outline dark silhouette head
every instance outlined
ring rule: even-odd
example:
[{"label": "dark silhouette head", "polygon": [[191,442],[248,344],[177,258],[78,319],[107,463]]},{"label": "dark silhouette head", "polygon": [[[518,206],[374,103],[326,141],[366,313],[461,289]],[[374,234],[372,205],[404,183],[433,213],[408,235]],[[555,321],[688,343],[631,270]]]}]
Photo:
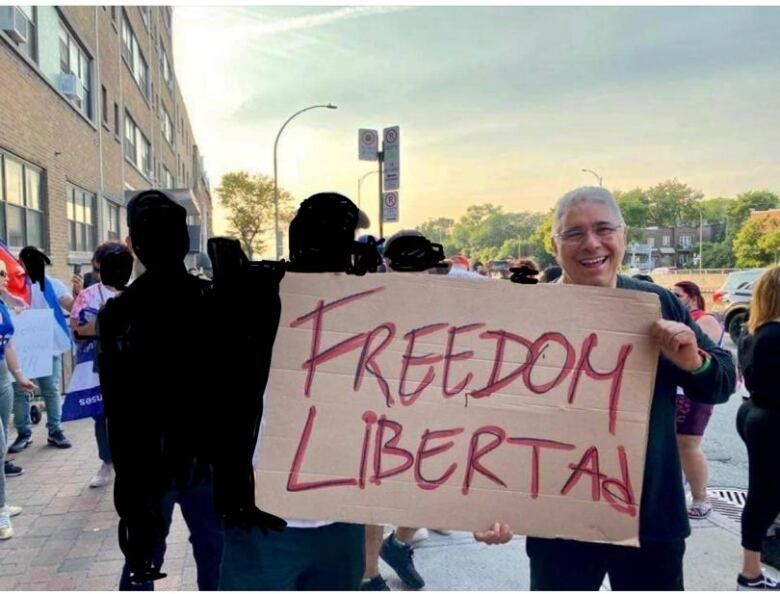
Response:
[{"label": "dark silhouette head", "polygon": [[52,264],[47,255],[34,246],[26,246],[20,251],[19,258],[23,265],[28,276],[32,283],[39,283],[41,291],[44,291],[45,266]]},{"label": "dark silhouette head", "polygon": [[410,272],[427,270],[435,267],[445,259],[442,245],[430,242],[421,232],[411,229],[399,231],[386,240],[383,254],[391,269],[395,271]]},{"label": "dark silhouette head", "polygon": [[[358,243],[354,238],[357,228],[367,227],[369,223],[367,216],[347,197],[338,193],[326,192],[312,195],[302,202],[290,225],[289,238],[290,269],[294,271],[317,272],[353,272],[360,268],[366,268],[370,271],[375,271],[380,261],[373,242],[369,244]],[[358,260],[364,260],[368,254],[371,261],[359,266]]]},{"label": "dark silhouette head", "polygon": [[123,290],[126,286],[132,274],[133,268],[133,256],[129,249],[125,245],[118,243],[114,243],[114,245],[104,253],[100,261],[101,277],[101,282],[107,286],[119,290]]},{"label": "dark silhouette head", "polygon": [[189,249],[189,237],[186,220],[187,214],[185,209],[160,190],[148,190],[138,194],[129,201],[127,219],[133,250],[146,269],[152,271],[168,271],[183,267],[183,261]]}]

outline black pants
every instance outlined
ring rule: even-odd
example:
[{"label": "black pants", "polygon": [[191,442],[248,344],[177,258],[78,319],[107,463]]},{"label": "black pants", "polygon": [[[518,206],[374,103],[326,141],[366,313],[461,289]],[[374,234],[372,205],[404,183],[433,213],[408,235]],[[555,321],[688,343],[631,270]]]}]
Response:
[{"label": "black pants", "polygon": [[[196,561],[198,589],[202,591],[216,590],[219,582],[219,571],[223,549],[223,528],[214,508],[213,492],[211,483],[205,481],[194,488],[183,490],[174,487],[166,495],[162,503],[167,532],[171,522],[175,503],[179,503],[183,517],[190,532],[189,539],[193,547],[193,554]],[[155,589],[153,581],[134,585],[129,578],[129,568],[125,562],[120,579],[119,591],[151,591]],[[155,552],[155,561],[162,566],[166,549],[164,545]]]},{"label": "black pants", "polygon": [[531,590],[567,590],[572,591],[599,590],[605,576],[609,575],[611,590],[645,590],[666,591],[683,590],[683,557],[685,550],[684,538],[671,541],[646,543],[638,548],[604,544],[588,543],[559,539],[545,539],[528,537],[526,549],[530,559],[531,581]]},{"label": "black pants", "polygon": [[226,528],[225,542],[219,590],[359,590],[365,566],[365,530],[363,525],[336,523],[316,528],[287,528],[282,532],[269,532],[266,536],[256,527],[250,531],[239,528]]},{"label": "black pants", "polygon": [[749,401],[741,405],[737,415],[737,429],[740,436],[747,446],[749,469],[748,492],[746,504],[742,516],[742,547],[752,551],[760,551],[763,539],[768,529],[780,511],[780,455],[778,451],[778,437],[780,433],[780,410],[772,410],[761,408]]}]

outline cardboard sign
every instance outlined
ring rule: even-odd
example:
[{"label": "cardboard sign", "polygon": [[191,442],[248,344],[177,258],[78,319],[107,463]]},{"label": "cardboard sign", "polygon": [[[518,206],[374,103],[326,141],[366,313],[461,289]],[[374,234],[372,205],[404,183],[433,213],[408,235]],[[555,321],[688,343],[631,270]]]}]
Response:
[{"label": "cardboard sign", "polygon": [[17,354],[21,368],[28,379],[51,376],[52,372],[54,320],[51,309],[29,309],[13,316],[14,332],[12,343]]},{"label": "cardboard sign", "polygon": [[485,530],[495,521],[508,523],[516,533],[638,545],[638,521],[650,404],[659,352],[648,333],[660,314],[658,297],[650,293],[559,285],[520,285],[498,281],[476,283],[437,275],[390,273],[359,277],[334,274],[287,274],[282,283],[282,317],[274,349],[257,470],[257,505],[281,517],[462,530]]}]

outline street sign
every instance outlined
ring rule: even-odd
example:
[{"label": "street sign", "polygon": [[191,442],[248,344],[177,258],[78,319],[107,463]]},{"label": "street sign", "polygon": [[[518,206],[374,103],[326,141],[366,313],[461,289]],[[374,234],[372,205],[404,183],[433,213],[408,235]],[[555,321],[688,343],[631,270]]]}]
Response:
[{"label": "street sign", "polygon": [[383,192],[383,214],[382,218],[383,222],[398,222],[399,218],[399,196],[397,191]]},{"label": "street sign", "polygon": [[378,134],[376,130],[366,129],[359,129],[359,160],[377,161],[378,145]]},{"label": "street sign", "polygon": [[385,190],[398,190],[400,186],[400,170],[399,147],[399,126],[395,126],[383,129],[383,144],[384,164],[383,181]]}]

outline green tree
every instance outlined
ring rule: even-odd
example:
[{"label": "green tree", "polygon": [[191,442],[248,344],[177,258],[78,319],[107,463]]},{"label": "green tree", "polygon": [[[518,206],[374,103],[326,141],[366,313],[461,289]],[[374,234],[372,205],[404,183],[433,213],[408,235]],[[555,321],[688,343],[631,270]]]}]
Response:
[{"label": "green tree", "polygon": [[760,267],[777,262],[780,257],[780,220],[763,217],[750,217],[742,226],[734,239],[733,245],[737,267]]},{"label": "green tree", "polygon": [[[256,253],[262,252],[265,246],[262,235],[273,228],[274,206],[274,183],[272,177],[261,174],[251,175],[245,171],[226,173],[222,178],[220,186],[216,189],[220,203],[228,212],[229,234],[237,236],[247,256],[252,259]],[[280,220],[286,223],[292,218],[292,211],[289,206],[292,199],[289,193],[279,187],[279,200]]]},{"label": "green tree", "polygon": [[649,205],[648,226],[674,226],[684,223],[698,222],[699,217],[698,202],[704,196],[701,192],[683,184],[672,178],[648,189],[645,193]]},{"label": "green tree", "polygon": [[440,217],[435,219],[430,219],[422,224],[417,228],[426,238],[433,242],[440,243],[444,243],[448,238],[455,223],[453,219],[444,217]]},{"label": "green tree", "polygon": [[645,238],[644,228],[649,225],[650,204],[648,198],[643,190],[638,187],[629,191],[624,192],[617,190],[613,193],[622,213],[628,229],[628,242],[644,242]]},{"label": "green tree", "polygon": [[719,242],[704,242],[702,246],[702,252],[703,268],[733,268],[736,264],[735,258],[730,239]]},{"label": "green tree", "polygon": [[736,236],[742,226],[748,219],[751,210],[766,210],[780,207],[780,198],[774,193],[764,190],[746,192],[739,195],[729,205],[727,209],[727,216],[728,234],[732,236]]},{"label": "green tree", "polygon": [[728,218],[728,211],[730,206],[733,202],[733,199],[722,197],[717,197],[715,198],[701,200],[699,204],[702,210],[704,220],[709,223],[725,223]]}]

